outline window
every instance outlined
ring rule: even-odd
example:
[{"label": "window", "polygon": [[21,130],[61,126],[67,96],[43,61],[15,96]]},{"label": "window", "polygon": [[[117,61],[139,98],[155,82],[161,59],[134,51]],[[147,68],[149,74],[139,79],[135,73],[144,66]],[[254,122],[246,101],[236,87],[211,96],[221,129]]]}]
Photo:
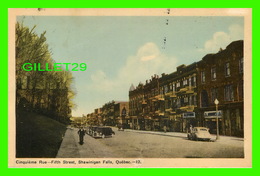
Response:
[{"label": "window", "polygon": [[169,84],[169,91],[172,91],[172,84]]},{"label": "window", "polygon": [[243,60],[245,59],[242,58],[240,59],[239,60],[239,73],[243,73]]},{"label": "window", "polygon": [[160,95],[164,94],[163,93],[163,87],[161,87],[160,90]]},{"label": "window", "polygon": [[196,87],[196,76],[194,76],[193,79],[193,84],[194,82],[193,86]]},{"label": "window", "polygon": [[212,88],[211,91],[211,100],[213,103],[218,96],[218,92],[217,88]]},{"label": "window", "polygon": [[208,107],[209,105],[209,103],[208,94],[206,90],[202,90],[201,95],[201,107]]},{"label": "window", "polygon": [[243,81],[240,81],[238,85],[238,89],[239,93],[238,91],[239,96],[239,100],[243,100],[244,93],[242,92],[244,91],[243,88],[244,90]]},{"label": "window", "polygon": [[197,97],[195,96],[193,96],[194,104],[194,106],[197,106]]},{"label": "window", "polygon": [[193,103],[193,96],[189,96],[189,105],[192,105]]},{"label": "window", "polygon": [[190,76],[189,81],[189,86],[193,85],[192,84],[192,78]]},{"label": "window", "polygon": [[234,96],[233,85],[226,85],[224,89],[224,93],[225,101],[234,101]]},{"label": "window", "polygon": [[164,88],[164,93],[168,93],[168,85],[165,85]]},{"label": "window", "polygon": [[181,100],[179,99],[177,99],[177,108],[181,107]]},{"label": "window", "polygon": [[173,83],[172,86],[172,91],[175,92],[175,83]]},{"label": "window", "polygon": [[189,102],[189,98],[187,97],[184,98],[184,103],[188,103]]},{"label": "window", "polygon": [[204,83],[205,83],[205,72],[203,70],[201,73],[201,82]]},{"label": "window", "polygon": [[176,87],[180,87],[180,82],[177,82]]},{"label": "window", "polygon": [[187,85],[188,83],[187,79],[183,80],[183,85]]},{"label": "window", "polygon": [[211,70],[211,78],[212,80],[216,80],[216,67],[212,67]]},{"label": "window", "polygon": [[225,76],[230,76],[230,64],[229,63],[225,63]]}]

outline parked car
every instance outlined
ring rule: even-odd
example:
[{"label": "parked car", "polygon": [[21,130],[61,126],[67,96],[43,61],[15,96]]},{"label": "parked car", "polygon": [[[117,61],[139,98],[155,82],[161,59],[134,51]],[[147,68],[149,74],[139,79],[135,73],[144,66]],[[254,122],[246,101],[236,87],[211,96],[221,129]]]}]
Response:
[{"label": "parked car", "polygon": [[90,126],[88,132],[89,135],[92,136],[93,136],[98,127],[99,126]]},{"label": "parked car", "polygon": [[100,138],[99,137],[103,138],[108,137],[113,137],[111,136],[116,134],[115,133],[112,129],[113,128],[107,127],[97,127],[97,128],[94,132],[92,136],[96,138]]},{"label": "parked car", "polygon": [[189,140],[205,140],[209,141],[211,140],[211,136],[209,132],[209,129],[205,127],[195,127],[191,129],[190,134],[189,132],[187,136]]},{"label": "parked car", "polygon": [[124,128],[123,124],[118,124],[117,127],[118,127],[118,131],[124,131]]}]

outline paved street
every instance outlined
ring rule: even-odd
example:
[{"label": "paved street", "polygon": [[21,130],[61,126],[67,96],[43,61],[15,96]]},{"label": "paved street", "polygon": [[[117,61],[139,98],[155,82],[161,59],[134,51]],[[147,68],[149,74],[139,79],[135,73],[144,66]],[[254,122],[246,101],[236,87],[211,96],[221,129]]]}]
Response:
[{"label": "paved street", "polygon": [[[96,139],[86,134],[84,140],[85,144],[81,145],[79,143],[79,138],[77,133],[77,129],[68,128],[65,134],[64,138],[56,158],[240,158],[244,157],[244,142],[243,138],[220,136],[219,140],[215,142],[195,141],[188,140],[185,133],[169,132],[165,133],[161,132],[128,130],[122,131],[117,131],[117,129],[113,128],[116,134],[112,137],[101,139]],[[212,135],[212,140],[216,137]]]}]

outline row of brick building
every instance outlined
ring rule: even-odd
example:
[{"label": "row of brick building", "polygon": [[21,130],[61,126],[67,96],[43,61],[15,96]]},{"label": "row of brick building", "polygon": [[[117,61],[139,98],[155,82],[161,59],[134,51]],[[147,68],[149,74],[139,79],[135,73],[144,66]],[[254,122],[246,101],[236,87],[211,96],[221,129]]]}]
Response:
[{"label": "row of brick building", "polygon": [[[154,75],[148,80],[144,84],[140,82],[137,86],[131,85],[129,92],[129,104],[123,101],[126,112],[119,108],[117,113],[112,111],[117,103],[113,102],[110,106],[107,105],[102,107],[100,113],[100,118],[103,122],[108,119],[114,119],[112,123],[106,123],[110,125],[124,124],[125,127],[138,130],[149,130],[160,131],[164,129],[168,131],[186,132],[190,126],[204,126],[209,128],[211,133],[216,133],[216,115],[219,119],[219,130],[221,135],[243,136],[244,129],[243,124],[244,124],[243,75],[244,70],[243,67],[243,40],[231,42],[224,50],[220,49],[218,53],[205,55],[200,61],[187,65],[182,65],[178,66],[175,72],[168,74]],[[216,113],[215,99],[218,99],[219,103],[218,107],[219,111]]]},{"label": "row of brick building", "polygon": [[129,116],[126,122],[132,129],[149,130],[162,130],[166,127],[168,131],[186,132],[190,125],[195,126],[204,126],[209,128],[211,133],[216,133],[216,106],[214,102],[216,98],[220,102],[218,106],[218,112],[220,134],[225,135],[243,136],[244,113],[243,98],[243,41],[234,41],[224,50],[221,49],[217,54],[208,54],[199,61],[188,65],[180,65],[175,72],[168,74],[156,75],[152,76],[150,80],[147,80],[145,84],[140,83],[135,88],[132,84],[129,91]]},{"label": "row of brick building", "polygon": [[[111,101],[106,103],[100,108],[95,109],[94,112],[91,113],[84,117],[84,119],[88,124],[89,125],[98,125],[113,126],[117,126],[118,124],[122,124],[126,125],[125,120],[128,116],[129,108],[129,103],[126,101]],[[125,126],[125,128],[130,128],[126,126]]]}]

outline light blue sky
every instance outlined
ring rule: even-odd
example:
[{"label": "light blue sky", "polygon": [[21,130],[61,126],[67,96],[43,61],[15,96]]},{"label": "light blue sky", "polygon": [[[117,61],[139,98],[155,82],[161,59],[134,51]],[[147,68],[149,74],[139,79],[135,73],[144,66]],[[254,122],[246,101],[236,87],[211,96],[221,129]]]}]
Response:
[{"label": "light blue sky", "polygon": [[[244,39],[244,21],[243,17],[169,17],[162,16],[158,17],[97,17],[44,16],[21,16],[16,19],[31,28],[36,25],[35,31],[39,34],[46,30],[47,42],[53,54],[53,58],[56,62],[85,63],[88,65],[87,71],[79,72],[73,72],[77,94],[74,100],[78,108],[73,110],[73,115],[76,116],[93,112],[95,108],[101,107],[105,103],[112,100],[128,100],[128,91],[131,84],[137,85],[140,81],[143,82],[154,74],[169,73],[174,72],[179,64],[190,64],[199,60],[208,53],[214,53],[218,51],[221,46],[224,49],[231,41]],[[168,18],[169,25],[165,25]],[[164,46],[164,39],[166,36],[166,43]]]}]

